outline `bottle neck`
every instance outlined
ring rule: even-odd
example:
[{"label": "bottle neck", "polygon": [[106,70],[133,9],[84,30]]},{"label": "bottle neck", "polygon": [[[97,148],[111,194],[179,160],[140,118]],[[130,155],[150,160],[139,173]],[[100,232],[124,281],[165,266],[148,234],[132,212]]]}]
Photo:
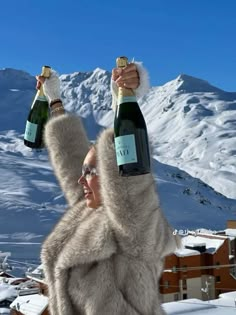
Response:
[{"label": "bottle neck", "polygon": [[41,85],[40,88],[37,93],[37,96],[41,97],[45,97],[43,89],[43,85]]},{"label": "bottle neck", "polygon": [[36,94],[35,100],[44,101],[44,102],[46,101],[47,103],[47,99],[45,95],[43,90],[43,86],[41,85]]},{"label": "bottle neck", "polygon": [[43,87],[41,84],[41,86],[38,90],[36,94],[33,102],[31,108],[32,109],[36,101],[45,102],[49,103],[48,102],[48,101],[43,91]]},{"label": "bottle neck", "polygon": [[122,103],[129,102],[136,102],[136,99],[135,94],[133,90],[128,88],[119,87],[118,90],[118,105]]}]

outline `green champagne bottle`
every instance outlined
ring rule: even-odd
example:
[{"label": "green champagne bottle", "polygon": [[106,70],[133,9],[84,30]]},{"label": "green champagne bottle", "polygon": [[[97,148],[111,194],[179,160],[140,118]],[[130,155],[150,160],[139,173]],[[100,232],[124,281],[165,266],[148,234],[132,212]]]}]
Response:
[{"label": "green champagne bottle", "polygon": [[[25,129],[24,140],[24,144],[28,147],[35,149],[38,149],[44,147],[43,139],[43,135],[44,127],[48,119],[49,115],[49,105],[45,95],[44,96],[43,87],[42,84],[40,88],[37,92],[31,107],[27,120]],[[50,66],[43,66],[41,75],[46,78],[50,76]]]},{"label": "green champagne bottle", "polygon": [[[119,87],[118,94],[118,104],[116,110],[114,122],[114,128],[115,146],[118,169],[121,176],[132,176],[150,173],[150,156],[148,138],[146,124],[142,113],[138,104],[134,93],[132,89],[124,88]],[[125,57],[120,57],[116,59],[117,67],[123,68],[127,66],[129,60]]]}]

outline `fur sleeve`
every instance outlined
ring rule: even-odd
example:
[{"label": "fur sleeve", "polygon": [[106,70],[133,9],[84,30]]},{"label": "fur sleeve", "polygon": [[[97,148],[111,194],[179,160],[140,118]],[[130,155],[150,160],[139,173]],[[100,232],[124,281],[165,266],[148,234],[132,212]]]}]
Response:
[{"label": "fur sleeve", "polygon": [[83,195],[82,188],[78,183],[78,180],[81,174],[81,169],[83,160],[89,149],[89,142],[82,124],[79,117],[66,114],[67,115],[62,115],[52,119],[47,123],[45,130],[45,142],[54,171],[67,200],[70,206],[76,203]]},{"label": "fur sleeve", "polygon": [[136,176],[126,177],[119,176],[117,167],[112,130],[105,130],[98,139],[97,147],[98,153],[98,166],[101,184],[101,192],[105,208],[107,212],[118,241],[123,250],[135,256],[139,255],[146,256],[147,259],[154,256],[163,257],[176,249],[176,242],[171,229],[164,216],[160,208],[158,197],[156,191],[156,186],[152,175],[148,174]]}]

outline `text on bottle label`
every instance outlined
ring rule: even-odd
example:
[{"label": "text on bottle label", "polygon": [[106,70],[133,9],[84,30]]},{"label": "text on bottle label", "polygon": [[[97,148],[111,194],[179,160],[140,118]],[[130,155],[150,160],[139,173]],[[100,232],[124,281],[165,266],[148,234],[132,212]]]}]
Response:
[{"label": "text on bottle label", "polygon": [[27,121],[25,130],[24,139],[31,142],[35,142],[36,137],[37,127],[39,125],[30,122],[28,121]]},{"label": "text on bottle label", "polygon": [[117,162],[118,166],[131,163],[137,163],[137,157],[136,150],[135,139],[134,135],[123,135],[125,136],[116,137],[115,140],[115,145]]}]

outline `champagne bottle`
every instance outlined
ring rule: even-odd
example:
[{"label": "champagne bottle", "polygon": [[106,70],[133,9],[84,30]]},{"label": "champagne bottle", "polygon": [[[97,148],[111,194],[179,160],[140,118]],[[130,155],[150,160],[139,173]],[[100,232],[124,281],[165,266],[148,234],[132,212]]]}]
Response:
[{"label": "champagne bottle", "polygon": [[[150,172],[150,156],[146,124],[133,90],[127,88],[119,87],[118,92],[118,104],[116,110],[114,122],[114,128],[115,146],[118,169],[121,176],[131,176],[145,174]],[[125,57],[120,57],[116,59],[117,67],[122,68],[127,66],[129,60]]]},{"label": "champagne bottle", "polygon": [[[49,109],[48,102],[44,93],[42,84],[40,88],[37,92],[33,102],[27,119],[24,137],[24,144],[31,148],[38,149],[44,147],[43,139],[43,135],[44,127],[48,119],[49,115]],[[43,66],[41,75],[46,78],[50,76],[50,70],[51,68],[47,66]]]}]

